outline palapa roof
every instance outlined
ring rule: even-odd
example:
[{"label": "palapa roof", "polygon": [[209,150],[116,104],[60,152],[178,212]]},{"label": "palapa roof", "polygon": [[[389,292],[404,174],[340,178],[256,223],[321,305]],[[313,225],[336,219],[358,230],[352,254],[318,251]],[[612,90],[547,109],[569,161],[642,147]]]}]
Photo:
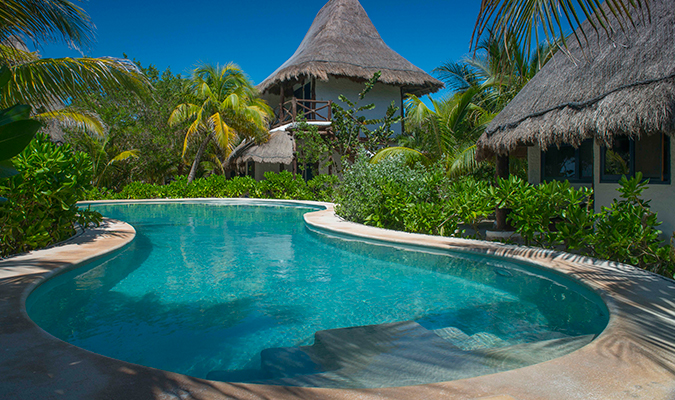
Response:
[{"label": "palapa roof", "polygon": [[239,162],[245,162],[252,161],[258,163],[270,163],[291,164],[294,157],[294,145],[292,136],[283,130],[270,132],[268,140],[264,143],[257,145],[250,143],[244,142],[232,151],[232,158]]},{"label": "palapa roof", "polygon": [[381,71],[380,82],[403,87],[404,92],[419,95],[435,92],[444,87],[442,83],[408,61],[386,45],[358,0],[330,0],[318,13],[300,45],[290,58],[258,86],[261,93],[270,92],[279,93],[279,85],[284,82],[295,82],[307,78],[315,78],[326,81],[329,75],[347,77],[359,80],[371,79],[375,72]]},{"label": "palapa roof", "polygon": [[577,145],[584,139],[595,138],[597,142],[610,146],[614,135],[630,135],[639,137],[644,134],[663,133],[672,135],[675,131],[675,2],[671,0],[649,0],[649,15],[633,9],[636,29],[629,25],[623,30],[613,21],[616,31],[611,39],[601,30],[598,37],[588,21],[582,24],[589,37],[589,42],[582,51],[573,35],[568,40],[568,53],[560,50],[542,69],[492,121],[478,142],[478,158],[483,159],[495,153],[504,154],[523,144],[537,144],[544,148],[565,143]]}]

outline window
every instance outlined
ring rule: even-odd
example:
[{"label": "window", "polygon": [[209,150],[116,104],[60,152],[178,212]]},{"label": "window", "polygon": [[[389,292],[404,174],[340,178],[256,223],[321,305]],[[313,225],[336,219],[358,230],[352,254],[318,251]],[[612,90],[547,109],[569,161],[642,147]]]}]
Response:
[{"label": "window", "polygon": [[636,139],[632,139],[624,136],[615,138],[612,148],[602,148],[601,155],[601,182],[617,182],[622,176],[633,177],[636,172],[642,172],[644,179],[649,179],[651,183],[670,183],[670,138],[663,134],[655,134]]},{"label": "window", "polygon": [[545,152],[542,152],[542,177],[544,181],[559,180],[567,180],[571,182],[592,182],[593,170],[593,140],[584,140],[578,148],[568,145],[561,145],[557,148],[552,148]]}]

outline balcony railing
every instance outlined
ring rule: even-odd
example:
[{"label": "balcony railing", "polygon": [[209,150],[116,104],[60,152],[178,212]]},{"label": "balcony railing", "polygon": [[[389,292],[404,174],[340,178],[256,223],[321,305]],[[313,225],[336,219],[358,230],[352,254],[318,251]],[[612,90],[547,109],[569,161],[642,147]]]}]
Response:
[{"label": "balcony railing", "polygon": [[303,116],[309,122],[327,122],[331,121],[332,117],[331,113],[332,101],[314,100],[307,100],[292,98],[279,106],[274,110],[276,119],[272,126],[274,128],[297,121],[298,116]]}]

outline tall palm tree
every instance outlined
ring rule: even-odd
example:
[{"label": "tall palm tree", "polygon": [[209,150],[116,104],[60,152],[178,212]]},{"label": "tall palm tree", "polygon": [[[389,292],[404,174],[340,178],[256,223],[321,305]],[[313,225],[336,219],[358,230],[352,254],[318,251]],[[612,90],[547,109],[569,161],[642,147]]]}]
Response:
[{"label": "tall palm tree", "polygon": [[[593,31],[597,34],[612,35],[616,29],[631,29],[636,18],[649,18],[649,0],[517,0],[482,0],[480,10],[474,28],[471,43],[477,45],[484,32],[491,29],[501,40],[510,35],[515,35],[515,44],[521,48],[531,48],[532,43],[539,43],[544,39],[550,42],[560,37],[565,45],[564,28],[568,25],[574,32],[575,39],[583,46],[589,43],[589,33],[581,25],[584,19],[588,20]],[[576,32],[577,27],[582,27],[579,37]],[[615,18],[614,24],[611,17]]]},{"label": "tall palm tree", "polygon": [[200,142],[188,178],[188,183],[193,181],[205,150],[210,142],[214,141],[223,152],[226,158],[233,149],[237,139],[246,138],[260,141],[266,137],[270,120],[273,114],[272,109],[261,99],[252,83],[237,65],[231,63],[224,66],[204,65],[195,69],[191,79],[189,90],[192,101],[177,105],[168,120],[171,126],[184,122],[190,122],[184,141],[183,152],[184,157],[190,142]]}]

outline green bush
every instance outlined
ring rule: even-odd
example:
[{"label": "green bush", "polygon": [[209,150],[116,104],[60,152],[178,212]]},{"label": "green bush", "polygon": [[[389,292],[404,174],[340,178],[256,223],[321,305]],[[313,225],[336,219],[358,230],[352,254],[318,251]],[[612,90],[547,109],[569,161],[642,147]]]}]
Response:
[{"label": "green bush", "polygon": [[592,200],[593,190],[585,187],[576,189],[567,182],[550,182],[534,186],[515,176],[499,181],[499,186],[491,186],[488,182],[467,177],[454,181],[448,180],[440,169],[406,166],[405,160],[392,157],[375,164],[368,163],[364,154],[345,172],[337,200],[336,213],[347,220],[385,228],[420,233],[482,238],[478,224],[492,217],[496,206],[512,209],[507,219],[528,245],[565,250],[591,256],[630,264],[671,277],[675,271],[675,248],[661,240],[657,217],[649,208],[649,202],[640,198],[646,186],[639,174],[631,181],[623,178],[620,183],[621,200],[615,200],[610,207],[603,207],[600,213],[594,214]]},{"label": "green bush", "polygon": [[621,188],[617,189],[620,193],[621,200],[614,200],[610,207],[603,207],[597,218],[595,233],[588,236],[587,240],[594,256],[599,258],[612,260],[634,265],[661,274],[672,277],[675,270],[675,256],[673,247],[667,245],[659,237],[662,232],[656,228],[660,225],[656,214],[649,209],[650,202],[641,198],[643,192],[647,187],[648,182],[642,181],[642,174],[637,172],[635,177],[629,180],[624,175],[620,181]]},{"label": "green bush", "polygon": [[455,236],[470,237],[474,237],[479,239],[483,239],[479,227],[479,223],[489,218],[494,212],[496,204],[492,188],[486,181],[475,180],[473,177],[466,177],[452,183],[446,196],[447,207],[449,213],[448,222],[457,229],[459,224],[467,225],[473,228],[473,234],[467,234],[466,228],[456,232]]},{"label": "green bush", "polygon": [[127,185],[117,194],[106,189],[91,189],[85,197],[89,200],[124,199],[184,198],[233,198],[240,197],[332,201],[336,186],[339,181],[336,176],[318,175],[307,183],[299,176],[295,176],[286,170],[279,173],[269,172],[265,173],[266,180],[259,182],[248,176],[228,179],[221,175],[213,175],[206,178],[197,178],[188,186],[186,177],[181,177],[166,185],[160,185],[138,182],[133,182]]},{"label": "green bush", "polygon": [[265,180],[261,181],[258,186],[261,197],[275,199],[288,199],[311,200],[311,194],[307,189],[307,185],[300,175],[294,175],[288,171],[282,171],[278,173],[270,172],[264,173]]},{"label": "green bush", "polygon": [[91,223],[98,223],[101,217],[99,213],[88,210],[80,210],[76,205],[92,187],[91,182],[92,177],[91,162],[86,154],[73,151],[69,145],[58,146],[52,143],[46,135],[37,135],[25,150],[12,160],[14,166],[20,173],[10,178],[0,180],[0,193],[9,200],[0,205],[0,255],[5,256],[44,247],[68,238],[75,233],[73,224],[78,223],[85,226]]},{"label": "green bush", "polygon": [[568,181],[553,181],[534,186],[524,181],[518,177],[512,176],[507,179],[500,179],[498,186],[491,189],[497,205],[511,210],[508,217],[508,221],[522,237],[527,245],[535,245],[546,248],[551,248],[565,244],[577,248],[581,247],[582,236],[591,233],[593,227],[592,218],[593,211],[591,199],[592,189],[584,187],[576,189],[570,185]]},{"label": "green bush", "polygon": [[442,189],[448,185],[442,166],[434,166],[427,168],[421,166],[409,167],[402,157],[389,157],[376,164],[369,163],[367,155],[362,153],[351,167],[345,171],[343,181],[338,190],[336,212],[345,219],[378,227],[415,232],[446,235],[454,233],[454,229],[448,229],[444,223],[447,219]]}]

